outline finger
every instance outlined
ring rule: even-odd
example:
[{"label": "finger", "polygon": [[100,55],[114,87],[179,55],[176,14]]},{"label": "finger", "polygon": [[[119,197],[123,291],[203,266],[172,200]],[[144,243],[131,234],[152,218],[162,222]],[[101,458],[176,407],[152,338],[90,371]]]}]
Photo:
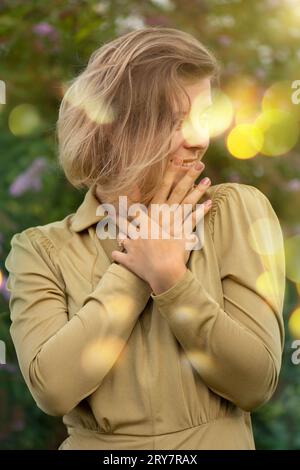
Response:
[{"label": "finger", "polygon": [[123,253],[119,251],[115,250],[111,252],[111,255],[113,260],[119,264],[121,264],[126,267],[128,268],[127,257],[128,256],[127,253]]},{"label": "finger", "polygon": [[201,164],[201,168],[191,167],[184,176],[175,187],[171,193],[167,201],[168,204],[181,203],[186,195],[190,190],[193,185],[195,180],[203,170],[205,166],[203,162],[197,162]]},{"label": "finger", "polygon": [[191,218],[192,216],[192,231],[204,217],[210,209],[212,205],[212,203],[211,199],[209,199],[203,203],[199,205],[198,204],[196,208],[193,212]]},{"label": "finger", "polygon": [[186,217],[183,223],[183,227],[184,235],[189,237],[192,232],[193,232],[195,228],[203,219],[206,213],[208,212],[209,208],[205,203],[201,204],[197,204],[197,206],[195,210],[190,214]]},{"label": "finger", "polygon": [[[185,226],[185,249],[190,251],[193,250],[200,250],[203,246],[203,236],[204,238],[203,231],[201,235],[201,231],[203,230],[203,227],[199,233],[199,222],[202,221],[206,213],[208,212],[209,208],[202,203],[201,207],[196,210],[195,211],[192,216],[192,227],[189,226],[188,231]],[[194,230],[197,225],[196,232]]]},{"label": "finger", "polygon": [[207,191],[211,184],[211,182],[209,178],[205,182],[205,178],[203,178],[200,182],[199,184],[194,184],[190,191],[186,196],[183,201],[183,204],[190,204],[193,210],[194,210],[195,206],[199,200],[203,197],[204,193]]},{"label": "finger", "polygon": [[185,237],[185,250],[188,251],[195,249],[199,242],[199,238],[197,233],[193,232],[189,235],[190,236]]},{"label": "finger", "polygon": [[150,205],[156,203],[158,204],[166,202],[168,196],[173,183],[175,179],[175,175],[177,174],[182,162],[182,159],[179,159],[179,165],[176,165],[176,158],[173,158],[175,159],[169,161],[165,172],[163,181],[161,186],[152,199]]},{"label": "finger", "polygon": [[[119,228],[119,235],[122,240],[127,238],[128,241],[142,237],[144,232],[146,234],[143,238],[147,238],[147,234],[149,233],[144,231],[147,230],[147,225],[145,230],[145,224],[144,220],[148,218],[144,211],[145,210],[140,210],[139,215],[134,218],[130,223],[128,219],[119,215],[117,223]],[[127,242],[126,249],[127,249],[128,244]]]},{"label": "finger", "polygon": [[120,213],[115,216],[115,215],[112,217],[113,221],[116,225],[118,229],[118,233],[122,239],[124,236],[126,236],[134,230],[134,225],[125,217],[123,217]]},{"label": "finger", "polygon": [[128,238],[125,233],[121,232],[117,235],[117,242],[118,244],[121,249],[121,251],[125,249],[126,248],[125,246],[128,239]]},{"label": "finger", "polygon": [[139,224],[139,236],[143,238],[156,238],[160,237],[163,230],[154,218],[156,214],[154,213],[150,216],[147,210],[141,210],[138,215],[136,220],[132,221],[132,223]]}]

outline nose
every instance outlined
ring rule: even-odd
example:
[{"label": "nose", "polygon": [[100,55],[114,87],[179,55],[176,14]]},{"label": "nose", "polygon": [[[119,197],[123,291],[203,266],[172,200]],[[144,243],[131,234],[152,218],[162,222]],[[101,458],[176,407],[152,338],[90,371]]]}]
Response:
[{"label": "nose", "polygon": [[183,127],[182,133],[184,140],[183,145],[191,150],[193,147],[195,152],[200,152],[206,150],[210,142],[210,138],[208,126],[196,120]]}]

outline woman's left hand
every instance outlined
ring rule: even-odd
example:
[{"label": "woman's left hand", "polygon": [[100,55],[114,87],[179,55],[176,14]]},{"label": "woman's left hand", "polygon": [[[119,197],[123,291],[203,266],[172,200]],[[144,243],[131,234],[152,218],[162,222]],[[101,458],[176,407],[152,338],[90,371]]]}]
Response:
[{"label": "woman's left hand", "polygon": [[[127,230],[126,236],[120,231],[126,253],[118,251],[112,251],[112,258],[149,283],[155,293],[165,290],[172,286],[187,270],[186,264],[192,249],[199,241],[195,233],[192,233],[197,223],[208,212],[210,206],[203,205],[196,204],[208,187],[200,183],[190,191],[195,179],[199,174],[199,170],[190,169],[187,173],[169,194],[177,171],[176,167],[171,162],[165,176],[165,182],[147,211],[140,210],[140,219],[143,233],[140,235],[136,229],[135,220],[129,221],[118,214],[119,219]],[[168,232],[165,231],[160,221],[156,221],[152,208],[152,204],[165,204],[169,205],[176,204],[176,211],[170,211]],[[190,218],[189,233],[183,226],[188,218]],[[189,211],[184,214],[182,205],[188,204]],[[173,226],[176,220],[176,230]],[[175,217],[176,212],[180,217]]]},{"label": "woman's left hand", "polygon": [[[175,281],[182,274],[186,271],[185,260],[187,251],[185,248],[186,239],[182,238],[175,238],[171,237],[167,238],[166,232],[164,232],[166,238],[162,238],[162,232],[157,239],[149,237],[130,238],[126,236],[126,238],[122,237],[122,244],[127,252],[112,251],[113,259],[123,265],[149,283],[151,287],[158,281],[162,282],[166,279],[170,279],[170,282]],[[128,232],[131,233],[137,228],[131,222],[127,222],[128,226]],[[149,223],[156,223],[146,215],[142,210],[144,216],[149,219]]]},{"label": "woman's left hand", "polygon": [[[118,239],[121,240],[126,252],[113,251],[112,256],[115,261],[123,265],[130,270],[149,283],[153,291],[157,294],[168,289],[176,283],[187,270],[186,263],[191,250],[199,240],[196,237],[193,241],[182,233],[178,239],[168,232],[167,232],[152,218],[141,209],[140,215],[142,230],[148,230],[147,233],[140,234],[134,220],[130,222],[119,215],[119,221],[126,225],[129,237],[122,232],[122,237],[118,236]],[[192,216],[192,230],[194,229],[200,215],[195,211]],[[202,205],[204,214],[210,209]],[[150,227],[156,227],[156,231],[152,232]],[[151,233],[156,234],[157,238],[151,237]],[[130,238],[130,234],[133,234],[134,238]]]}]

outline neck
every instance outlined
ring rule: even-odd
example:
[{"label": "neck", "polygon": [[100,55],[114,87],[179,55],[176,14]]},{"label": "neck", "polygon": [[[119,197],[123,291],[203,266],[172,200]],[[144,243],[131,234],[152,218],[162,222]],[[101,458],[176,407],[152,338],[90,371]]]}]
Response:
[{"label": "neck", "polygon": [[[127,194],[123,194],[127,197],[127,205],[128,209],[131,204],[140,202],[141,196],[140,189],[136,186],[132,191]],[[119,196],[116,201],[117,202],[112,202],[105,200],[105,199],[101,193],[101,191],[99,185],[96,186],[95,194],[100,204],[106,203],[110,203],[111,204],[115,207],[116,213],[118,213],[119,207]]]},{"label": "neck", "polygon": [[[113,206],[115,210],[116,217],[118,217],[119,213],[119,199],[118,197],[116,202],[109,201],[104,198],[98,185],[96,186],[95,195],[98,200],[100,204],[109,204]],[[127,208],[128,210],[128,207]]]}]

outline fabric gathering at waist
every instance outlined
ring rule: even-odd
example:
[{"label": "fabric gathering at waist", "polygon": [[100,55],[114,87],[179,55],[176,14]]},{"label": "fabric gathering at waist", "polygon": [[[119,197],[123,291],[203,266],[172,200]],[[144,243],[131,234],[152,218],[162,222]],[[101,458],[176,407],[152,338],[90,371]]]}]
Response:
[{"label": "fabric gathering at waist", "polygon": [[255,446],[252,434],[246,424],[244,413],[236,414],[232,414],[218,417],[191,427],[162,434],[151,435],[139,434],[114,433],[102,432],[78,426],[74,427],[68,427],[69,436],[61,445],[58,450],[133,450],[146,449],[150,450],[161,449],[183,449],[187,450],[190,449],[255,449]]}]

